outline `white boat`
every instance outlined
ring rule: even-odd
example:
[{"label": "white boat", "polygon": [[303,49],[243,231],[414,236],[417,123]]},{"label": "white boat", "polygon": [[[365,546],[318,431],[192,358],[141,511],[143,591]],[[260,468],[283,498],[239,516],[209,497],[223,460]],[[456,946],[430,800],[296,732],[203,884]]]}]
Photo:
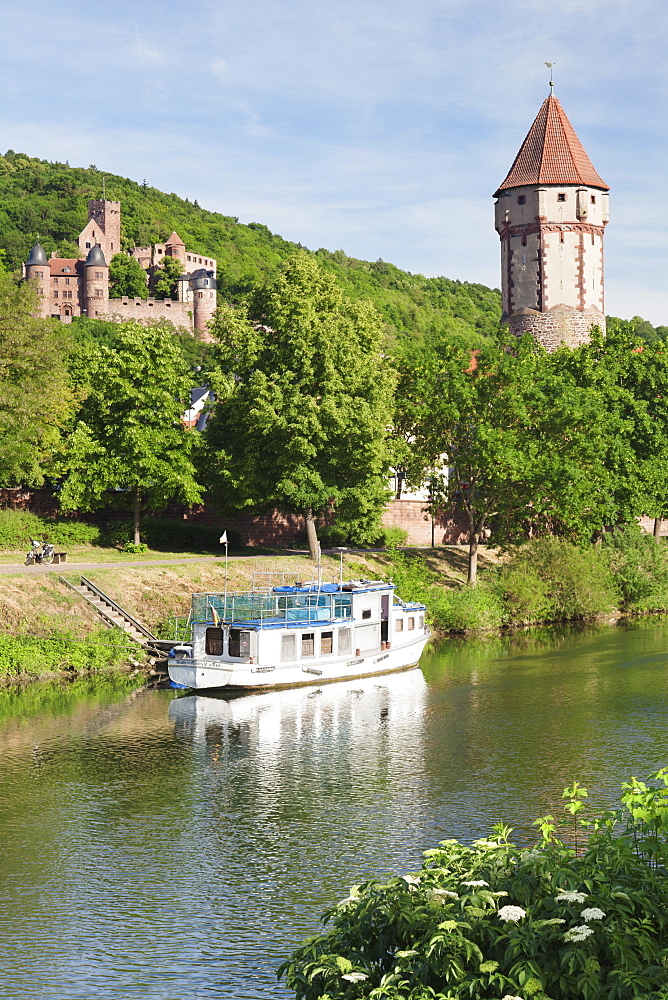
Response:
[{"label": "white boat", "polygon": [[235,594],[193,594],[191,616],[192,640],[170,649],[168,664],[171,686],[193,690],[222,688],[249,690],[295,687],[384,674],[416,667],[429,636],[424,604],[399,600],[393,583],[363,580],[334,583],[317,582],[253,586],[251,591]]}]

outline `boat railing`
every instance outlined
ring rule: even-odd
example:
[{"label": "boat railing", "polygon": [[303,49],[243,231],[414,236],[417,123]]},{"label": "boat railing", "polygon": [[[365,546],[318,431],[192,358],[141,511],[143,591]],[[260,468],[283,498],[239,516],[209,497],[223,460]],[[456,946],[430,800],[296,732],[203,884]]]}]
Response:
[{"label": "boat railing", "polygon": [[167,619],[167,628],[168,638],[172,639],[175,643],[183,643],[192,641],[192,621],[190,613],[188,616],[174,616]]},{"label": "boat railing", "polygon": [[256,593],[224,594],[192,594],[192,622],[202,624],[223,622],[229,624],[251,622],[263,624],[308,624],[352,617],[350,595],[314,593],[298,594],[262,594]]}]

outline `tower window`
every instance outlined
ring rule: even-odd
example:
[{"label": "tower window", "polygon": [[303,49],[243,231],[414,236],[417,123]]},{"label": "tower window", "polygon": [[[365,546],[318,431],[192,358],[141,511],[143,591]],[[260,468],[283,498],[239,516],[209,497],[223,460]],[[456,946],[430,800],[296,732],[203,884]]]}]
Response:
[{"label": "tower window", "polygon": [[558,201],[561,202],[565,202],[566,200],[566,194],[564,193],[559,193],[558,196]]},{"label": "tower window", "polygon": [[522,195],[519,195],[517,199],[517,203],[520,205],[524,205],[526,202],[526,196]]},{"label": "tower window", "polygon": [[90,249],[91,248],[91,244],[90,242],[86,242],[85,245],[86,249]]},{"label": "tower window", "polygon": [[591,197],[591,204],[596,204],[596,198],[593,194]]}]

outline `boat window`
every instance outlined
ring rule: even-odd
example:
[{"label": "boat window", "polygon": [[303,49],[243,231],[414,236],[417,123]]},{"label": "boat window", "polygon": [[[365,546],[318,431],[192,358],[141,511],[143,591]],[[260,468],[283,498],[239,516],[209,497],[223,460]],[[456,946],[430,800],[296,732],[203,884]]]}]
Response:
[{"label": "boat window", "polygon": [[413,617],[409,617],[408,620],[408,630],[414,630],[415,626],[415,618]]},{"label": "boat window", "polygon": [[331,654],[333,651],[333,632],[329,631],[321,633],[321,655]]},{"label": "boat window", "polygon": [[345,654],[351,651],[351,628],[343,628],[338,630],[338,652],[341,654]]},{"label": "boat window", "polygon": [[363,609],[362,612],[362,619],[370,619],[371,617],[371,609],[369,608],[367,609]]},{"label": "boat window", "polygon": [[403,630],[404,623],[402,618],[397,618],[395,621],[395,631],[398,632],[404,631]]},{"label": "boat window", "polygon": [[352,594],[341,595],[343,594],[336,594],[334,600],[334,605],[335,617],[340,618],[347,618],[351,617],[351,612]]},{"label": "boat window", "polygon": [[302,657],[309,657],[315,655],[314,642],[314,633],[302,633],[301,653]]},{"label": "boat window", "polygon": [[229,633],[229,640],[228,651],[230,656],[235,657],[250,656],[250,632],[234,628],[230,628]]},{"label": "boat window", "polygon": [[293,633],[292,635],[286,635],[282,636],[281,649],[281,660],[284,661],[296,660],[296,637]]},{"label": "boat window", "polygon": [[205,642],[206,655],[217,656],[223,655],[223,631],[221,628],[211,627],[206,629]]},{"label": "boat window", "polygon": [[418,621],[419,628],[422,629],[424,628],[424,615],[420,615]]}]

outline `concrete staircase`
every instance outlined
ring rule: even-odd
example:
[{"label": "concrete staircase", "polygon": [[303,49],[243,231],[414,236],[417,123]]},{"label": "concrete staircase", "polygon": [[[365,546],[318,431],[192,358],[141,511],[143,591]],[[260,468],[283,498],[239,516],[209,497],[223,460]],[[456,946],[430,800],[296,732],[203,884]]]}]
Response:
[{"label": "concrete staircase", "polygon": [[89,580],[82,576],[79,584],[73,584],[62,576],[58,579],[65,585],[77,593],[96,610],[106,623],[119,629],[135,642],[156,651],[163,647],[164,643],[157,639],[146,627],[118,605],[115,601]]}]

